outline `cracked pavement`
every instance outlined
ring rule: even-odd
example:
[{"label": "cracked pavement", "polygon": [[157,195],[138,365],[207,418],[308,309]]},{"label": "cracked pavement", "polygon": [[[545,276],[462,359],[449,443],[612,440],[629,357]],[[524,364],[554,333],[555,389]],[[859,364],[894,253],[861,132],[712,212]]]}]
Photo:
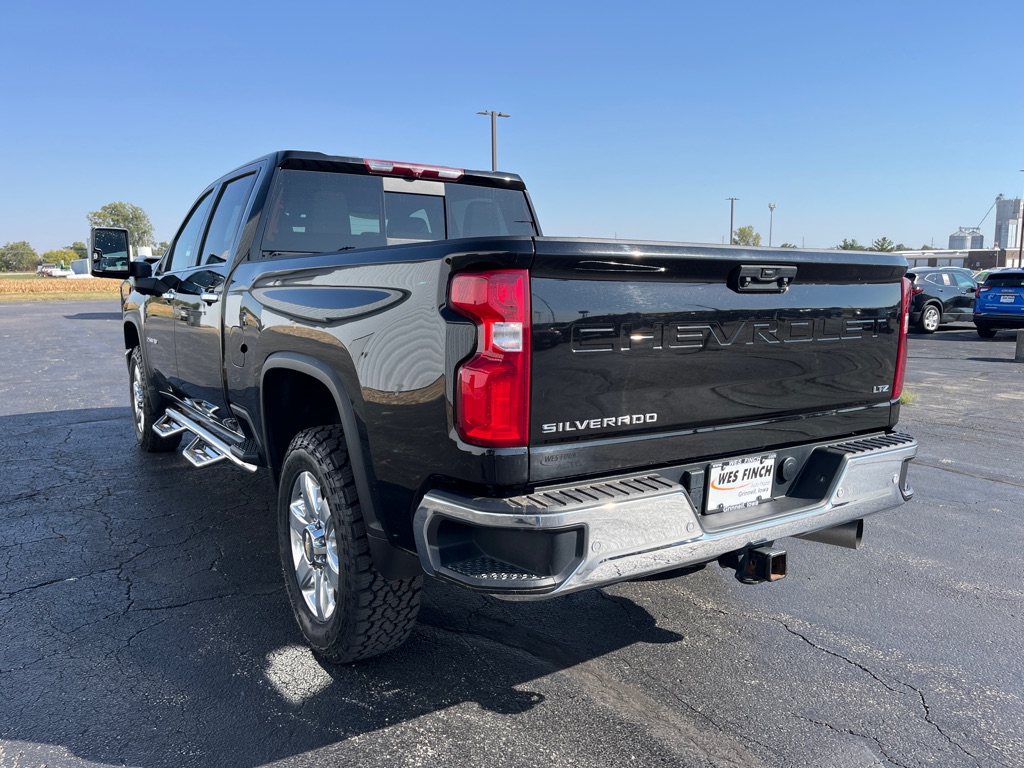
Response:
[{"label": "cracked pavement", "polygon": [[141,455],[133,444],[117,307],[92,301],[0,305],[0,755],[2,766],[323,765],[398,766],[1016,766],[1024,753],[1023,581],[1016,544],[1024,538],[1023,365],[1014,364],[1012,334],[981,341],[967,325],[911,338],[908,386],[916,402],[903,410],[903,427],[921,440],[921,453],[911,475],[918,497],[901,509],[868,518],[864,549],[855,552],[788,539],[789,577],[775,585],[743,586],[715,565],[684,578],[624,584],[537,604],[505,603],[428,581],[420,624],[398,652],[354,666],[324,667],[306,650],[290,613],[277,560],[270,479],[220,467],[195,471],[178,455]]}]

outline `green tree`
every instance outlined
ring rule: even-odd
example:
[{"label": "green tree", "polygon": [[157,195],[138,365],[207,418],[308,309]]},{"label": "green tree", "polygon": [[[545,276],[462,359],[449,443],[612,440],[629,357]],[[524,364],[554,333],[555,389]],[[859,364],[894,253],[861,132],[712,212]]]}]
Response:
[{"label": "green tree", "polygon": [[800,247],[793,243],[785,242],[778,247],[783,248],[797,248]]},{"label": "green tree", "polygon": [[857,251],[863,251],[868,249],[866,247],[858,243],[856,239],[849,239],[844,238],[841,244],[836,248],[840,250]]},{"label": "green tree", "polygon": [[39,262],[39,258],[36,252],[26,240],[16,242],[9,242],[0,248],[0,271],[34,271]]},{"label": "green tree", "polygon": [[734,231],[733,240],[733,245],[757,246],[761,246],[761,235],[755,231],[753,225],[741,226],[741,227]]},{"label": "green tree", "polygon": [[148,216],[143,209],[130,203],[114,202],[103,206],[100,210],[89,213],[86,218],[91,226],[98,227],[123,227],[129,231],[129,239],[132,246],[152,246],[154,239],[153,226]]},{"label": "green tree", "polygon": [[169,243],[166,241],[160,241],[153,246],[153,252],[154,256],[162,256],[166,252],[169,247]]},{"label": "green tree", "polygon": [[896,252],[897,251],[902,251],[913,250],[903,243],[898,243],[895,247]]},{"label": "green tree", "polygon": [[62,268],[68,268],[71,262],[80,258],[75,250],[68,249],[49,250],[41,255],[42,262],[56,264]]},{"label": "green tree", "polygon": [[77,254],[75,258],[78,259],[83,259],[87,258],[88,248],[84,242],[79,241],[75,241],[70,246],[66,246],[64,250],[69,250],[73,251]]},{"label": "green tree", "polygon": [[896,250],[896,247],[893,242],[885,236],[874,240],[870,249],[868,250],[883,252],[892,252]]}]

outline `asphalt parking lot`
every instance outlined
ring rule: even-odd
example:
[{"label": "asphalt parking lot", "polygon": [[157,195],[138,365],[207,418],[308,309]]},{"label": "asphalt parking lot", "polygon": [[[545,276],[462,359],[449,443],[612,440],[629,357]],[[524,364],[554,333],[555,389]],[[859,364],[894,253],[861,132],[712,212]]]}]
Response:
[{"label": "asphalt parking lot", "polygon": [[717,566],[679,579],[630,583],[535,604],[504,603],[429,581],[418,629],[398,652],[357,665],[325,668],[305,648],[290,612],[277,561],[270,481],[221,466],[195,471],[178,455],[140,455],[132,439],[118,307],[94,301],[0,305],[0,766],[356,765],[361,766],[1018,766],[1024,764],[1024,569],[1019,548],[1024,537],[1024,364],[1014,363],[1013,333],[982,341],[967,324],[911,337],[908,385],[915,402],[903,409],[902,427],[920,440],[913,503],[868,519],[864,548],[857,552],[788,539],[789,577],[775,585],[743,586]]}]

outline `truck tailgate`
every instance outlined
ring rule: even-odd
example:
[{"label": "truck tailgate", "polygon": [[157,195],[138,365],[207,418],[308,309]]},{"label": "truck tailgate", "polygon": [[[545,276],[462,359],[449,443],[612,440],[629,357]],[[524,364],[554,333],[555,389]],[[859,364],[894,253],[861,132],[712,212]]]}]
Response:
[{"label": "truck tailgate", "polygon": [[[770,445],[887,427],[898,342],[903,258],[891,254],[835,251],[826,252],[538,238],[531,274],[532,310],[531,480],[544,480],[569,474],[697,458],[701,452],[759,450]],[[655,435],[681,439],[652,442]]]}]

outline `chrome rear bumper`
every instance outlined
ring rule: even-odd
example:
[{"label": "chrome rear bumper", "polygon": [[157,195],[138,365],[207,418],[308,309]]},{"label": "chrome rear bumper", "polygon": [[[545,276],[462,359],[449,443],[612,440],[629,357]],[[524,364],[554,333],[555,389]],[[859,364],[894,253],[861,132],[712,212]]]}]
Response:
[{"label": "chrome rear bumper", "polygon": [[[917,453],[917,441],[907,435],[889,434],[820,446],[828,458],[818,463],[829,469],[802,484],[794,483],[791,495],[766,505],[744,519],[699,514],[682,486],[655,473],[635,474],[607,481],[539,491],[532,495],[503,499],[464,496],[440,490],[427,493],[414,515],[414,531],[421,564],[426,572],[477,590],[512,599],[541,599],[706,562],[745,547],[831,527],[903,504],[913,493],[906,479],[906,465]],[[813,494],[805,492],[816,484],[821,490]],[[804,474],[815,468],[808,462]]]}]

